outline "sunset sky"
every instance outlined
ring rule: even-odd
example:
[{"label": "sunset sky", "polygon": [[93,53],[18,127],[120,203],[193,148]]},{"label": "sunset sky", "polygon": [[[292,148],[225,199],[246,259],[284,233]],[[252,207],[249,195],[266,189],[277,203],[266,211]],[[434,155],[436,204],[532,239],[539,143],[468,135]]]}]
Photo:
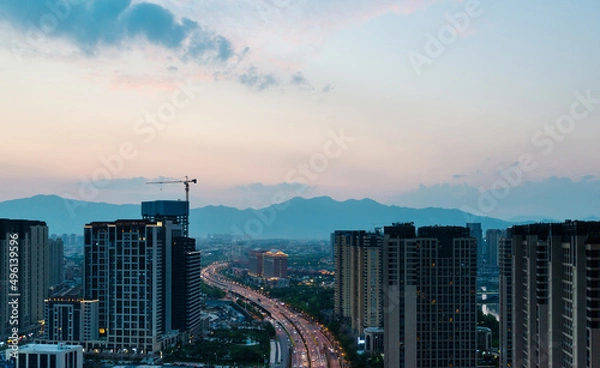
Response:
[{"label": "sunset sky", "polygon": [[368,197],[386,204],[415,207],[435,206],[462,209],[494,217],[544,216],[559,219],[600,215],[600,5],[594,1],[520,1],[258,0],[112,0],[5,0],[0,3],[0,105],[2,128],[0,151],[0,201],[47,193],[95,202],[136,203],[142,200],[184,198],[183,185],[146,185],[145,181],[198,178],[191,191],[192,207],[222,204],[241,208],[266,206],[299,195],[306,197],[326,195],[339,200]]}]

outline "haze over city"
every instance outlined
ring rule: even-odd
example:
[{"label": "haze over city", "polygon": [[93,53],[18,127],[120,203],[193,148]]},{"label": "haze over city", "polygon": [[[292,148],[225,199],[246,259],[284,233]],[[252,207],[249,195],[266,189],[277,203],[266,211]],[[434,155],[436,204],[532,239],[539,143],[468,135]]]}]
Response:
[{"label": "haze over city", "polygon": [[493,3],[474,1],[299,1],[80,1],[75,2],[9,1],[0,5],[0,102],[3,117],[3,142],[1,146],[0,201],[46,194],[97,202],[134,203],[150,199],[184,199],[181,185],[148,186],[146,180],[183,180],[186,174],[199,180],[190,193],[192,207],[222,204],[241,208],[265,206],[297,196],[330,196],[338,200],[368,197],[385,204],[415,207],[448,207],[505,219],[527,216],[561,219],[597,216],[600,194],[598,146],[594,138],[599,136],[600,77],[598,69],[600,38],[597,26],[600,10],[595,2],[530,1]]}]

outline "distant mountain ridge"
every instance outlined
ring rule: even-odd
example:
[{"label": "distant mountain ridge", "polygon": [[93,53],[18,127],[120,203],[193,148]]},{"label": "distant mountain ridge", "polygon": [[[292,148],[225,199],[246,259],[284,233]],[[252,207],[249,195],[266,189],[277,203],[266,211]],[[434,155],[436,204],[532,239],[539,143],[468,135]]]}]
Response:
[{"label": "distant mountain ridge", "polygon": [[[329,197],[317,197],[308,199],[296,197],[285,202],[260,209],[240,209],[224,206],[209,206],[192,209],[190,213],[190,237],[204,237],[210,234],[230,234],[245,238],[328,239],[333,230],[366,230],[389,225],[396,222],[414,222],[415,226],[440,225],[450,225],[463,226],[468,222],[480,222],[483,229],[492,228],[504,229],[514,224],[499,219],[476,216],[457,209],[429,208],[418,209],[382,204],[370,199],[337,201]],[[0,218],[27,219],[46,221],[51,234],[75,233],[82,234],[84,224],[96,221],[113,221],[119,219],[135,219],[141,217],[141,205],[129,204],[119,205],[66,199],[55,195],[37,195],[33,197],[0,202]]]}]

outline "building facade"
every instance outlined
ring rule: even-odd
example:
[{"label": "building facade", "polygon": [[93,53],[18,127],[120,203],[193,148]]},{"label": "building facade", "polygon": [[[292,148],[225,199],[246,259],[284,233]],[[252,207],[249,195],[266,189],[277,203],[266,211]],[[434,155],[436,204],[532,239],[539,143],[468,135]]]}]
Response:
[{"label": "building facade", "polygon": [[488,266],[495,267],[499,267],[499,257],[500,239],[505,237],[504,231],[499,229],[488,229],[486,232],[486,240],[485,238],[486,252],[485,262]]},{"label": "building facade", "polygon": [[363,336],[366,328],[383,328],[383,281],[382,277],[383,235],[378,232],[368,232],[360,230],[341,231],[334,232],[332,237],[335,269],[336,275],[334,312],[337,318],[348,321],[354,333],[358,336]]},{"label": "building facade", "polygon": [[249,268],[249,274],[253,276],[263,276],[263,257],[264,251],[257,249],[253,250],[249,250],[248,254]]},{"label": "building facade", "polygon": [[499,333],[500,357],[500,367],[515,367],[513,356],[514,347],[513,336],[514,316],[515,312],[514,307],[513,281],[514,258],[512,254],[513,241],[506,236],[499,240],[499,313],[500,329]]},{"label": "building facade", "polygon": [[483,241],[483,233],[481,223],[467,223],[466,226],[470,231],[470,235],[476,239],[477,243],[477,259],[478,265],[482,264],[487,255],[486,253],[486,249],[485,245]]},{"label": "building facade", "polygon": [[51,289],[63,283],[65,279],[64,264],[64,244],[62,238],[56,239],[50,239],[48,244],[49,248],[49,286]]},{"label": "building facade", "polygon": [[90,343],[92,348],[117,353],[135,352],[141,354],[150,354],[158,352],[174,334],[173,325],[173,283],[172,244],[174,236],[181,236],[182,228],[169,222],[142,220],[120,220],[113,222],[94,222],[84,226],[84,299],[89,300],[98,300],[98,340]]},{"label": "building facade", "polygon": [[516,226],[509,229],[501,255],[501,260],[506,267],[501,267],[501,317],[511,313],[510,317],[501,322],[501,339],[505,346],[501,346],[501,366],[526,367],[600,367],[600,252],[600,222],[568,221],[564,223],[544,223]]},{"label": "building facade", "polygon": [[160,221],[165,222],[169,221],[175,224],[178,224],[182,226],[182,235],[186,237],[188,236],[189,224],[189,202],[185,201],[167,200],[158,200],[154,201],[145,201],[141,203],[142,218],[153,222]]},{"label": "building facade", "polygon": [[188,331],[193,332],[199,328],[201,316],[201,252],[195,249],[195,239],[184,237],[175,237],[173,241],[173,274],[172,278],[173,282],[173,291],[172,295],[173,305],[173,315],[172,328],[184,332]]},{"label": "building facade", "polygon": [[263,254],[263,274],[265,278],[280,278],[287,279],[288,263],[288,255],[280,251],[268,251]]},{"label": "building facade", "polygon": [[[7,307],[11,301],[18,298],[18,326],[19,334],[25,334],[39,331],[44,315],[44,299],[48,297],[50,285],[49,281],[50,267],[48,228],[45,222],[24,220],[0,219],[0,339],[4,340],[11,335],[13,325],[11,318],[12,308]],[[11,270],[15,270],[15,265],[17,270],[16,276],[11,276]]]},{"label": "building facade", "polygon": [[76,345],[54,344],[28,344],[19,347],[19,351],[15,360],[15,368],[83,368],[83,350],[82,346]]},{"label": "building facade", "polygon": [[384,292],[384,337],[385,367],[391,368],[404,367],[476,367],[477,333],[476,275],[477,269],[477,242],[466,227],[422,227],[416,232],[413,224],[396,224],[384,229],[384,264],[383,268]]},{"label": "building facade", "polygon": [[82,291],[80,287],[75,287],[59,291],[54,294],[45,300],[44,336],[42,340],[46,343],[65,343],[78,344],[87,341],[93,341],[98,339],[98,300],[85,300],[82,296]]}]

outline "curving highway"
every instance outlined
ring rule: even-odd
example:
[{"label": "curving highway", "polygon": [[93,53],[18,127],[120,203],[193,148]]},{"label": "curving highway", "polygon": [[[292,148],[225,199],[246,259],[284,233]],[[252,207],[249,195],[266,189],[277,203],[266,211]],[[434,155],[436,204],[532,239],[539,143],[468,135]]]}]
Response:
[{"label": "curving highway", "polygon": [[[282,303],[223,277],[216,272],[220,269],[228,266],[225,262],[211,265],[202,270],[202,280],[210,285],[240,296],[258,305],[269,312],[274,325],[277,329],[279,335],[284,333],[288,336],[288,340],[280,339],[280,347],[282,359],[280,364],[270,364],[274,367],[309,368],[339,368],[340,364],[335,349],[320,327],[302,315],[291,310]],[[291,359],[286,359],[288,350],[291,354]]]}]

